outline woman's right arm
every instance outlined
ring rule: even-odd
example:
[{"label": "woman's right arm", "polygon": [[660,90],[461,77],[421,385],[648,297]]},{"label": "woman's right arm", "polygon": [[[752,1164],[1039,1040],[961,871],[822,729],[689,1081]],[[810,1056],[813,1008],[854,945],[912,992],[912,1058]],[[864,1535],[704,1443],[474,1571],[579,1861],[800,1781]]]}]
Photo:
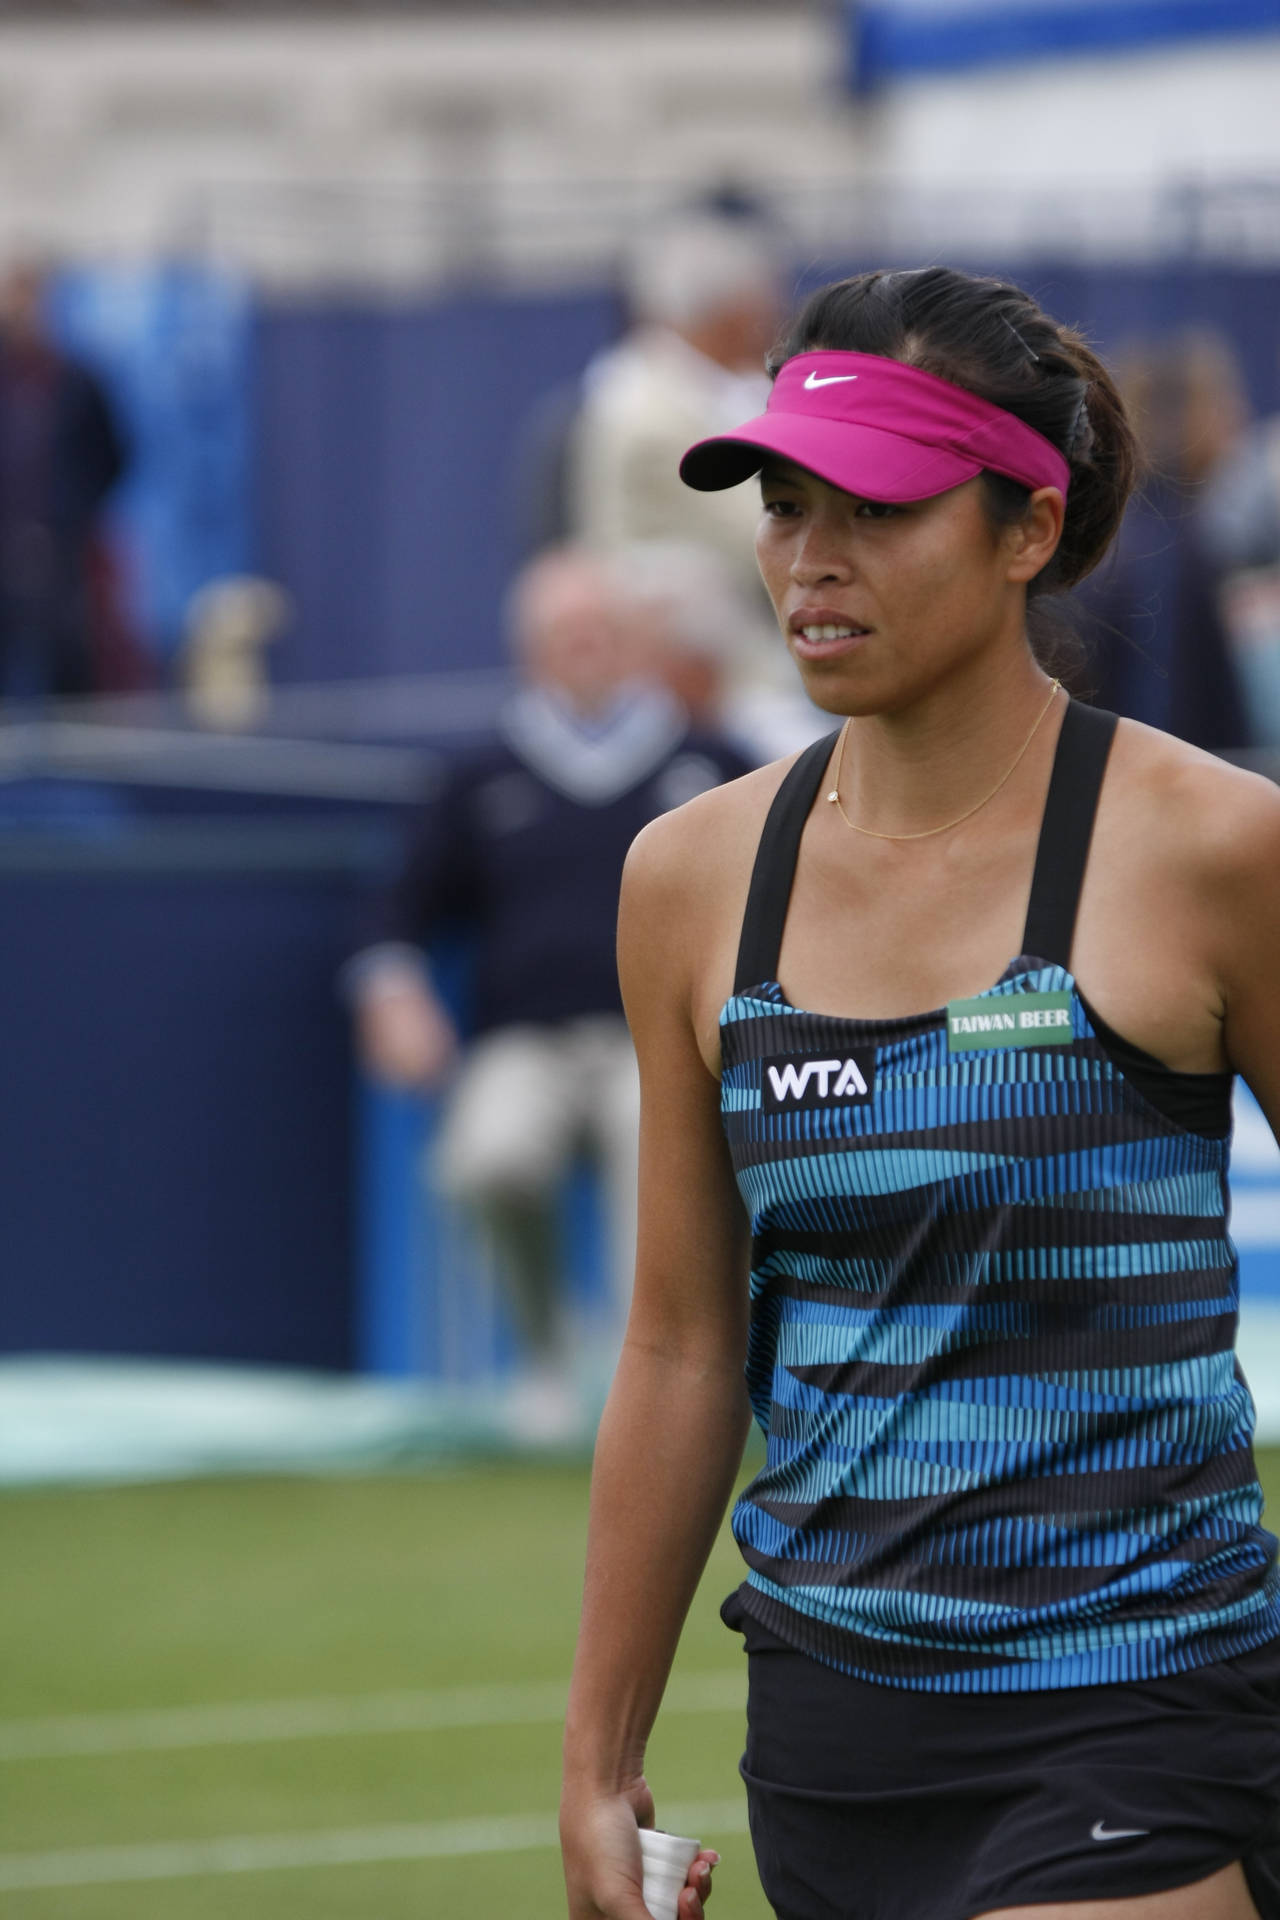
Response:
[{"label": "woman's right arm", "polygon": [[[634,846],[624,879],[619,928],[619,970],[641,1071],[642,1098],[639,1229],[635,1286],[627,1334],[595,1451],[583,1613],[567,1718],[561,1826],[571,1920],[645,1920],[637,1826],[653,1823],[653,1803],[643,1776],[644,1751],[687,1611],[731,1493],[750,1420],[743,1376],[747,1311],[748,1236],[745,1214],[733,1182],[719,1115],[719,1086],[698,1049],[693,1015],[695,966],[705,964],[706,900],[696,897],[708,850],[694,845],[700,809],[696,806],[652,825]],[[702,1909],[694,1886],[681,1895],[680,1920],[695,1920]],[[690,1879],[705,1888],[705,1869],[695,1867]]]}]

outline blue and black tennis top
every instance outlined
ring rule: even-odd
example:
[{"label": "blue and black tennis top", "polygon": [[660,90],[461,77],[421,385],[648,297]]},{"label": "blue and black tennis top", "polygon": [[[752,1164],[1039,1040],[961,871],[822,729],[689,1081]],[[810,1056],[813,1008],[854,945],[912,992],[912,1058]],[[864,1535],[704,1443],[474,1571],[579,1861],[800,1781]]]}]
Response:
[{"label": "blue and black tennis top", "polygon": [[748,1383],[767,1461],[736,1506],[733,1527],[750,1572],[740,1594],[746,1610],[793,1647],[866,1680],[941,1692],[1008,1692],[1149,1679],[1230,1657],[1280,1636],[1280,1581],[1251,1450],[1254,1406],[1233,1354],[1239,1295],[1227,1200],[1230,1075],[1177,1075],[1112,1033],[1083,1000],[1069,969],[1073,927],[1114,718],[1073,703],[1064,717],[1037,853],[1023,952],[984,993],[920,1015],[868,1021],[807,1013],[789,1002],[775,975],[801,834],[829,758],[831,741],[815,742],[785,777],[763,832],[748,899],[734,993],[722,1012],[724,1125],[753,1230]]}]

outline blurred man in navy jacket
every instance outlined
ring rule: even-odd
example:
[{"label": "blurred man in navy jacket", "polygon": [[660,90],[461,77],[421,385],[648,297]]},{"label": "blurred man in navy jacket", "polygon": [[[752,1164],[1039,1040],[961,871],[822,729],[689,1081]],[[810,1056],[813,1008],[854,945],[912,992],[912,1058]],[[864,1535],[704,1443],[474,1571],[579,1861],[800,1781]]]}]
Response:
[{"label": "blurred man in navy jacket", "polygon": [[[636,604],[606,561],[563,547],[535,560],[517,582],[509,611],[512,640],[523,684],[504,712],[495,738],[452,764],[423,813],[398,885],[386,904],[378,940],[349,963],[361,1054],[372,1073],[398,1085],[448,1086],[448,1099],[432,1173],[444,1193],[471,1211],[496,1249],[531,1366],[523,1386],[530,1427],[551,1431],[561,1413],[571,1416],[570,1335],[564,1313],[554,1198],[574,1152],[585,1146],[598,1163],[607,1200],[617,1332],[625,1315],[633,1264],[638,1085],[616,979],[614,940],[620,875],[629,843],[648,820],[748,768],[748,761],[723,738],[693,729],[684,708],[651,676],[656,652]],[[472,1037],[464,1048],[431,979],[422,947],[449,924],[466,930],[473,948]]]}]

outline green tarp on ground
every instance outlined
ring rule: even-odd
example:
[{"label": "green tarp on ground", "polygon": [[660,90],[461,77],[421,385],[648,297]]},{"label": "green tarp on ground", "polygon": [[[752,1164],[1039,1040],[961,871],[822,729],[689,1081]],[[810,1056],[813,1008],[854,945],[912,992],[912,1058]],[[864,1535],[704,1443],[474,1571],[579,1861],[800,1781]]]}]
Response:
[{"label": "green tarp on ground", "polygon": [[[485,1453],[526,1451],[500,1382],[487,1387],[447,1388],[282,1370],[158,1362],[37,1357],[0,1360],[0,1484],[82,1484],[249,1473],[369,1471]],[[590,1444],[590,1422],[584,1417],[577,1448]]]},{"label": "green tarp on ground", "polygon": [[[484,1386],[450,1388],[282,1370],[158,1362],[34,1357],[0,1360],[0,1484],[85,1484],[233,1474],[359,1472],[481,1455],[535,1450],[520,1427],[509,1389],[500,1381]],[[1242,1311],[1239,1352],[1258,1410],[1257,1438],[1261,1444],[1280,1444],[1280,1303],[1246,1305]],[[585,1411],[578,1435],[537,1451],[581,1451],[590,1444],[594,1420]]]}]

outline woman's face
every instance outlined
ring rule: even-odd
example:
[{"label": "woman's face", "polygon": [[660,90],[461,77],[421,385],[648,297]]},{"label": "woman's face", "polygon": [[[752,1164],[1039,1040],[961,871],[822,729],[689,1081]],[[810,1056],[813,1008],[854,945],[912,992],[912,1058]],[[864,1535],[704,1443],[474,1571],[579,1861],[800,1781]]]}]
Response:
[{"label": "woman's face", "polygon": [[1018,529],[995,530],[986,516],[979,477],[929,500],[897,506],[858,498],[789,463],[769,462],[761,476],[763,507],[756,539],[757,563],[811,700],[829,712],[851,714],[893,711],[925,693],[953,668],[994,647],[1021,640],[1025,623],[1025,571],[1014,558],[1025,543]]}]

